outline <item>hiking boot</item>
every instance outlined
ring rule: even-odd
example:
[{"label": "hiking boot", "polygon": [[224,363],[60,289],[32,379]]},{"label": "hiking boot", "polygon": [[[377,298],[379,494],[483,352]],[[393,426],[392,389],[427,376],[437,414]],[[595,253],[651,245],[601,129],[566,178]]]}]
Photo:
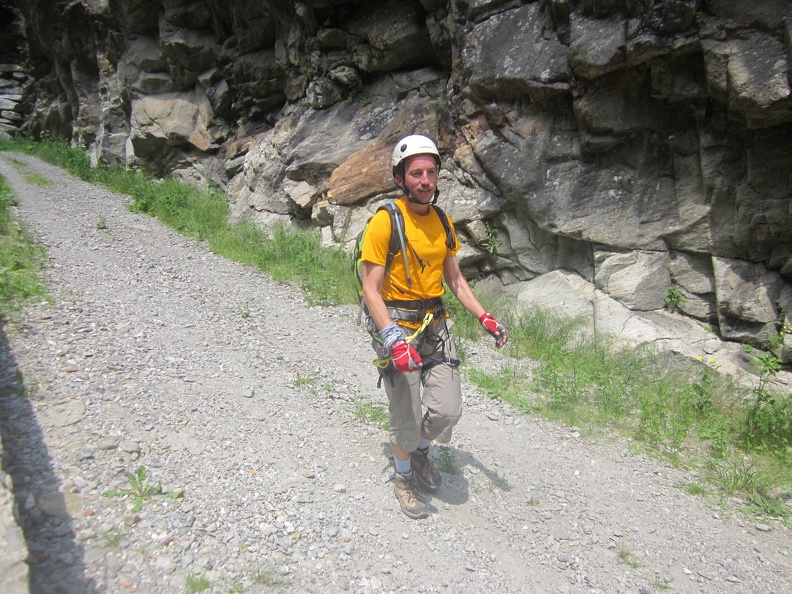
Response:
[{"label": "hiking boot", "polygon": [[394,491],[403,513],[413,519],[421,519],[426,518],[429,514],[429,510],[423,498],[418,491],[415,474],[412,470],[407,474],[396,473]]},{"label": "hiking boot", "polygon": [[441,485],[442,481],[441,475],[432,462],[429,456],[429,447],[424,450],[416,450],[410,454],[411,465],[417,479],[420,484],[429,490],[434,491]]}]

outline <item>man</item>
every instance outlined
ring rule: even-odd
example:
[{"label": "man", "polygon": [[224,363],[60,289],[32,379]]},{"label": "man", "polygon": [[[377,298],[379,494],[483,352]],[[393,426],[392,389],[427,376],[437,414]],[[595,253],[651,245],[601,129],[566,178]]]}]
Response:
[{"label": "man", "polygon": [[420,519],[429,515],[426,499],[418,489],[417,482],[432,492],[439,487],[442,478],[429,457],[430,442],[448,443],[461,415],[461,386],[455,348],[450,336],[446,310],[442,302],[443,280],[459,301],[495,338],[498,349],[507,342],[507,331],[479,303],[461,272],[456,256],[459,246],[453,226],[447,221],[448,230],[435,207],[440,156],[435,144],[426,136],[412,135],[400,140],[393,152],[392,161],[394,181],[404,195],[395,203],[403,214],[405,242],[401,253],[393,258],[387,275],[385,267],[391,231],[391,219],[388,211],[378,210],[368,226],[362,251],[363,271],[362,275],[363,295],[369,318],[367,323],[381,338],[373,344],[380,355],[390,356],[390,364],[381,371],[389,401],[390,423],[390,444],[396,467],[395,494],[402,510],[409,518]]}]

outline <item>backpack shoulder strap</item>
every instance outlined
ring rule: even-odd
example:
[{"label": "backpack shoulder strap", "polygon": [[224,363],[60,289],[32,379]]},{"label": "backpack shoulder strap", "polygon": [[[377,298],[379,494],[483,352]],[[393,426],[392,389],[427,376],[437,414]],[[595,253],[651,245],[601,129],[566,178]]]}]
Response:
[{"label": "backpack shoulder strap", "polygon": [[404,260],[404,265],[406,280],[408,287],[412,287],[412,280],[410,272],[407,251],[407,240],[405,230],[405,223],[403,213],[395,202],[389,201],[377,209],[387,209],[390,216],[391,224],[391,234],[389,244],[389,251],[386,259],[385,274],[389,274],[390,268],[395,255],[401,252]]},{"label": "backpack shoulder strap", "polygon": [[386,210],[390,216],[391,230],[388,251],[386,258],[385,269],[385,275],[389,274],[394,257],[401,251],[404,240],[404,219],[403,214],[396,204],[391,201],[380,206],[377,210]]},{"label": "backpack shoulder strap", "polygon": [[454,250],[457,246],[457,241],[456,236],[451,226],[448,215],[437,205],[432,205],[439,217],[446,233],[446,245],[449,250]]},{"label": "backpack shoulder strap", "polygon": [[[390,216],[391,229],[385,266],[385,275],[389,274],[393,260],[403,244],[404,230],[404,220],[402,212],[394,202],[390,201],[379,206],[375,213],[385,209]],[[368,227],[372,220],[372,216],[359,234],[356,241],[352,266],[357,282],[356,288],[360,305],[358,317],[358,325],[360,325],[363,313],[367,312],[362,293],[362,279],[363,275],[362,256],[363,245]],[[407,271],[408,283],[412,282]]]}]

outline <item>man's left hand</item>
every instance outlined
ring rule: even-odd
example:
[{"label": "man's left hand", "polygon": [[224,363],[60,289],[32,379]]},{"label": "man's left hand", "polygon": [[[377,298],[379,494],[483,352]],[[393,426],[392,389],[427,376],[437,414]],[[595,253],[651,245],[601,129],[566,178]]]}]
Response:
[{"label": "man's left hand", "polygon": [[508,337],[507,329],[503,325],[496,321],[494,317],[489,313],[484,313],[479,317],[479,321],[487,332],[495,338],[497,348],[501,348],[507,343]]}]

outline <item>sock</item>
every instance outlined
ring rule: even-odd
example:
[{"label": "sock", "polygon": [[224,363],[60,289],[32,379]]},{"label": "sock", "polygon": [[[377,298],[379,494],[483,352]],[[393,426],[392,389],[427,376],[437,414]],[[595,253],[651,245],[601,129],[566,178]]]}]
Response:
[{"label": "sock", "polygon": [[409,474],[411,471],[411,462],[409,457],[405,460],[399,460],[394,454],[394,460],[397,472],[401,474]]},{"label": "sock", "polygon": [[428,439],[422,436],[421,435],[420,441],[418,447],[418,449],[422,451],[427,450],[431,443],[431,440]]}]

